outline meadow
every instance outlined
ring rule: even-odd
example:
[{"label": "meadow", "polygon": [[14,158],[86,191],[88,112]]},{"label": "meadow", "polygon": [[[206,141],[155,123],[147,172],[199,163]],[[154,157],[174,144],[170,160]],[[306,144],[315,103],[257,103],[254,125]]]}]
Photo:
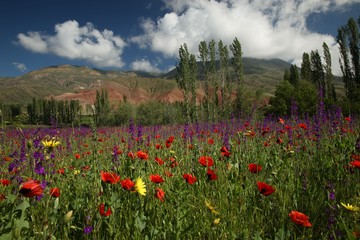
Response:
[{"label": "meadow", "polygon": [[360,124],[356,117],[343,116],[341,112],[318,114],[313,117],[264,118],[260,120],[248,118],[234,119],[217,123],[198,123],[187,125],[145,127],[130,123],[128,127],[28,128],[6,129],[0,130],[0,239],[358,239],[360,235]]}]

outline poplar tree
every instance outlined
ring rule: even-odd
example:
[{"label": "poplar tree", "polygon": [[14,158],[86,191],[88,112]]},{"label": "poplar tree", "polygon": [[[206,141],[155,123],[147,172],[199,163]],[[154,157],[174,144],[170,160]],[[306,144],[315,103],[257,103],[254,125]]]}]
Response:
[{"label": "poplar tree", "polygon": [[179,47],[179,61],[176,66],[177,73],[176,77],[176,81],[179,88],[184,94],[184,106],[185,110],[186,122],[189,123],[196,119],[196,105],[195,107],[196,101],[196,59],[194,55],[189,53],[186,43]]},{"label": "poplar tree", "polygon": [[[350,102],[356,102],[360,101],[360,96],[359,98],[360,90],[360,46],[359,27],[354,19],[350,18],[347,23],[348,24],[343,26],[338,29],[337,42],[339,46],[340,56],[340,66],[343,76],[343,80],[345,87],[346,95]],[[360,17],[358,21],[360,23]]]},{"label": "poplar tree", "polygon": [[226,118],[229,114],[228,111],[230,104],[231,88],[231,84],[229,72],[229,65],[228,67],[229,59],[229,52],[226,45],[225,46],[221,40],[218,43],[218,48],[220,67],[219,66],[221,84],[220,85],[220,89],[222,101],[221,108],[221,116]]},{"label": "poplar tree", "polygon": [[235,71],[236,77],[237,87],[236,91],[235,110],[238,114],[242,111],[243,93],[242,94],[244,82],[243,84],[243,73],[242,54],[242,50],[241,45],[238,39],[236,38],[235,38],[230,46],[233,55],[232,62]]},{"label": "poplar tree", "polygon": [[213,115],[215,115],[215,111],[214,110],[217,109],[218,105],[218,97],[217,93],[218,89],[218,85],[217,83],[215,73],[216,75],[216,50],[215,46],[216,44],[214,40],[212,39],[209,43],[208,50],[209,48],[209,58],[210,56],[209,69],[210,79],[213,91],[213,98],[211,102],[213,106],[213,111]]},{"label": "poplar tree", "polygon": [[322,46],[323,46],[324,58],[324,62],[323,66],[325,73],[326,94],[326,95],[324,96],[332,102],[336,101],[336,95],[335,88],[333,84],[333,80],[334,76],[333,77],[332,71],[331,54],[328,45],[324,42]]},{"label": "poplar tree", "polygon": [[295,86],[298,85],[300,78],[300,77],[297,66],[294,64],[293,63],[290,67],[289,74],[289,82],[293,85]]},{"label": "poplar tree", "polygon": [[311,81],[311,68],[310,55],[308,53],[304,52],[302,57],[301,70],[301,78],[302,80]]},{"label": "poplar tree", "polygon": [[209,122],[210,120],[210,104],[209,85],[209,64],[210,56],[206,41],[201,41],[199,45],[199,58],[202,64],[203,71],[204,75],[205,85],[205,117]]},{"label": "poplar tree", "polygon": [[109,99],[107,90],[103,89],[101,91],[97,90],[96,92],[95,109],[95,123],[98,125],[105,125],[111,123],[110,115],[111,111]]},{"label": "poplar tree", "polygon": [[327,93],[326,94],[325,81],[325,74],[324,72],[320,54],[319,54],[318,50],[314,50],[316,51],[311,51],[310,55],[311,69],[311,79],[312,83],[314,83],[318,91],[320,90],[324,91],[323,92],[324,97]]}]

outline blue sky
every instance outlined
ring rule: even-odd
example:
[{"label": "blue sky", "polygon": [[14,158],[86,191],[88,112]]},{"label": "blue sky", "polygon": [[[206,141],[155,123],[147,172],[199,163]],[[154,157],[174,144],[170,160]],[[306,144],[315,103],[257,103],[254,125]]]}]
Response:
[{"label": "blue sky", "polygon": [[280,58],[300,66],[302,53],[317,49],[321,50],[323,41],[328,44],[332,53],[334,72],[339,74],[338,61],[338,50],[335,40],[337,28],[346,23],[349,17],[359,18],[360,14],[360,0],[266,0],[147,0],[112,1],[108,0],[97,1],[89,0],[63,1],[43,0],[30,1],[20,0],[5,0],[0,3],[0,76],[15,76],[44,67],[63,64],[83,65],[103,69],[130,70],[141,70],[157,72],[164,72],[175,66],[180,45],[187,43],[189,50],[196,55],[199,41],[221,40],[229,45],[236,36],[241,41],[244,56],[260,58]]}]

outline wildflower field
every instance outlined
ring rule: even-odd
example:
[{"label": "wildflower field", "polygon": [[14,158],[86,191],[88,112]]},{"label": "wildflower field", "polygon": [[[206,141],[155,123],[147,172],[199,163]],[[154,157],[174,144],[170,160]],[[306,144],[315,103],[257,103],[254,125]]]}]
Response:
[{"label": "wildflower field", "polygon": [[142,127],[131,123],[129,127],[107,128],[24,128],[0,130],[0,239],[358,239],[360,235],[360,125],[358,119],[335,114],[329,114],[321,117],[299,119],[295,117],[257,120],[253,119],[234,119],[218,123],[199,123],[187,125]]}]

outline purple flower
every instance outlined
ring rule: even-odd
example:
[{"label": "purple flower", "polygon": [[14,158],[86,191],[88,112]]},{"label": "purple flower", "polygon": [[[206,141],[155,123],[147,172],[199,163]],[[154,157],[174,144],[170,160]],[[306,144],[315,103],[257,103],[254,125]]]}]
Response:
[{"label": "purple flower", "polygon": [[85,235],[86,233],[86,235],[91,233],[93,231],[93,227],[91,226],[87,226],[83,229],[84,233]]},{"label": "purple flower", "polygon": [[33,142],[33,146],[36,148],[40,148],[41,146],[41,140],[39,139],[34,139]]},{"label": "purple flower", "polygon": [[36,163],[35,172],[36,173],[40,175],[45,175],[45,170],[43,166],[42,167],[41,163],[38,163],[37,165]]},{"label": "purple flower", "polygon": [[333,192],[329,192],[329,200],[334,201],[335,199],[335,193]]},{"label": "purple flower", "polygon": [[44,194],[42,194],[40,195],[35,197],[36,201],[41,201],[42,197],[43,199]]}]

